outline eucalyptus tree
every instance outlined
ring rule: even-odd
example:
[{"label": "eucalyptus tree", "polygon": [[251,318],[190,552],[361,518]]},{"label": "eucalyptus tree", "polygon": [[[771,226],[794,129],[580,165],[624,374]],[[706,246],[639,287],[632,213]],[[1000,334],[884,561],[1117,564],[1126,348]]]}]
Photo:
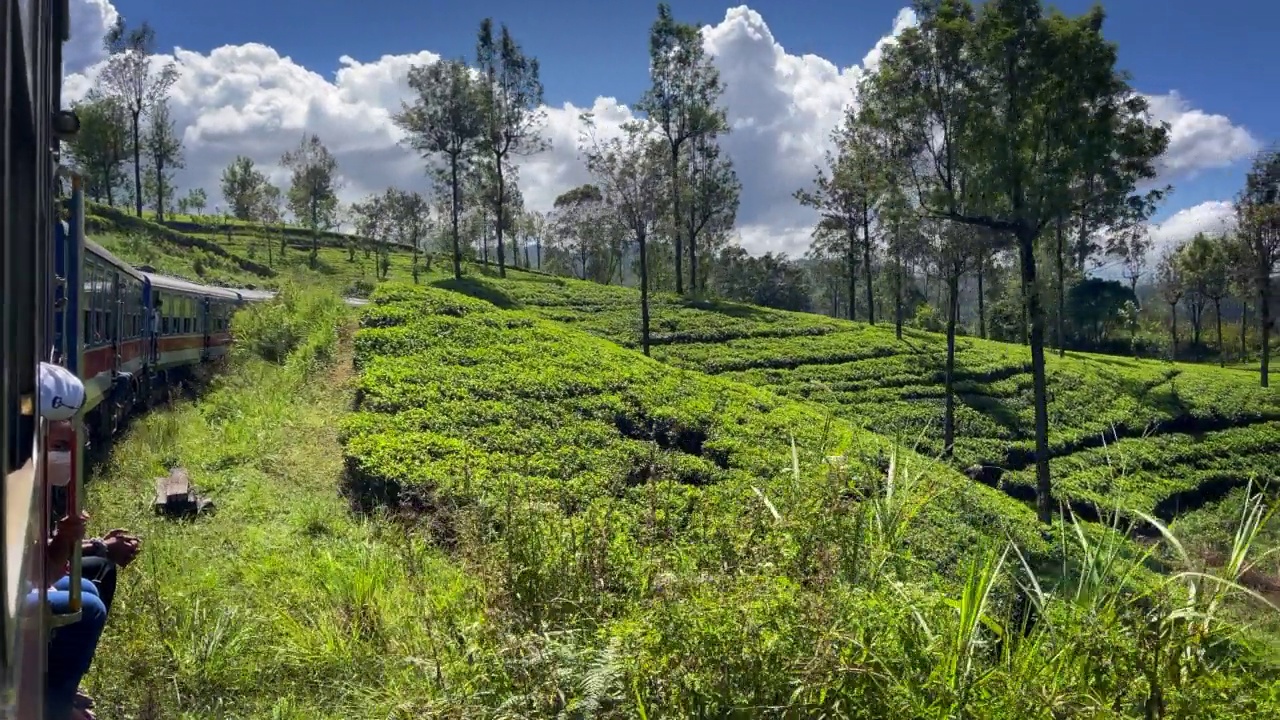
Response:
[{"label": "eucalyptus tree", "polygon": [[223,196],[233,216],[241,220],[250,220],[260,200],[260,196],[268,182],[267,177],[257,169],[252,158],[238,154],[221,173],[220,188]]},{"label": "eucalyptus tree", "polygon": [[451,234],[454,276],[461,279],[461,246],[459,236],[459,216],[462,205],[462,185],[463,173],[473,157],[486,131],[481,95],[469,68],[463,62],[441,60],[428,65],[411,67],[406,81],[415,95],[412,103],[404,103],[392,120],[407,134],[406,143],[429,160],[443,156],[446,161],[452,229]]},{"label": "eucalyptus tree", "polygon": [[648,241],[663,217],[661,202],[663,198],[663,148],[652,121],[632,121],[624,124],[622,136],[603,140],[594,132],[594,121],[590,114],[584,114],[582,119],[586,128],[581,145],[582,155],[607,208],[626,229],[638,246],[641,304],[641,346],[644,354],[649,355],[650,338]]},{"label": "eucalyptus tree", "polygon": [[874,299],[872,287],[870,217],[876,191],[871,147],[867,140],[861,117],[851,111],[831,136],[838,151],[826,153],[826,168],[818,167],[811,188],[797,190],[794,195],[799,202],[818,211],[820,218],[815,235],[819,242],[830,243],[839,237],[847,266],[848,298],[848,319],[855,319],[857,267],[864,266],[867,282],[868,319],[874,324]]},{"label": "eucalyptus tree", "polygon": [[705,289],[707,272],[699,275],[697,268],[699,239],[721,235],[734,227],[742,187],[730,159],[722,153],[719,144],[708,135],[694,136],[684,164],[688,181],[686,186],[688,211],[683,221],[690,250],[690,291]]},{"label": "eucalyptus tree", "polygon": [[483,130],[479,137],[479,151],[487,157],[495,183],[492,206],[495,223],[499,272],[501,277],[506,277],[504,232],[514,225],[510,220],[507,170],[511,157],[527,155],[543,151],[550,146],[540,135],[546,114],[542,111],[543,93],[538,60],[525,54],[504,23],[501,27],[500,37],[495,39],[492,19],[487,18],[482,21],[478,35],[476,57],[481,78],[478,84]]},{"label": "eucalyptus tree", "polygon": [[[1049,458],[1047,393],[1045,369],[1045,318],[1037,269],[1037,243],[1057,217],[1076,214],[1086,199],[1098,217],[1116,216],[1140,183],[1155,178],[1155,160],[1168,145],[1167,129],[1149,124],[1146,100],[1129,85],[1126,74],[1116,69],[1116,46],[1102,36],[1103,12],[1098,7],[1076,18],[1045,12],[1040,0],[989,0],[977,11],[967,0],[920,0],[916,5],[919,26],[905,30],[885,52],[878,69],[867,77],[859,95],[874,125],[919,158],[907,165],[920,207],[930,217],[981,227],[1010,236],[1017,251],[1029,328],[1035,414],[1035,453],[1039,518],[1048,523],[1053,505]],[[1075,191],[1087,169],[1106,192],[1087,198]],[[1089,161],[1099,156],[1111,159],[1095,167]]]},{"label": "eucalyptus tree", "polygon": [[312,245],[309,263],[314,268],[318,264],[319,236],[321,231],[333,228],[337,222],[339,180],[337,176],[337,161],[315,133],[304,135],[296,148],[283,154],[280,163],[291,171],[291,180],[287,195],[289,208],[293,214],[312,233]]},{"label": "eucalyptus tree", "polygon": [[686,198],[681,186],[681,153],[686,144],[696,139],[710,140],[728,128],[725,112],[717,105],[724,89],[717,70],[706,54],[698,26],[676,22],[667,3],[659,3],[657,18],[651,27],[649,39],[651,84],[637,105],[658,128],[665,141],[668,158],[667,172],[670,185],[667,195],[672,223],[676,293],[683,293],[682,253],[685,239],[689,241],[690,265],[690,290],[697,286],[697,247],[692,237],[683,237],[681,202]]},{"label": "eucalyptus tree", "polygon": [[170,114],[167,98],[160,98],[153,105],[147,119],[147,126],[142,139],[146,149],[148,168],[151,172],[151,185],[157,221],[164,222],[166,203],[172,203],[176,193],[174,189],[174,170],[183,168],[185,163],[183,152],[182,136],[178,132]]},{"label": "eucalyptus tree", "polygon": [[127,28],[121,15],[104,36],[104,45],[109,55],[98,79],[106,95],[117,99],[128,112],[131,122],[134,175],[134,199],[137,217],[141,217],[143,208],[142,155],[144,144],[142,138],[142,116],[165,98],[178,77],[176,65],[171,62],[158,69],[154,69],[152,60],[155,53],[155,31],[146,21],[134,28]]},{"label": "eucalyptus tree", "polygon": [[1280,267],[1280,148],[1274,147],[1257,154],[1247,175],[1245,185],[1236,202],[1237,219],[1241,240],[1242,260],[1253,280],[1253,290],[1257,299],[1260,334],[1260,381],[1262,387],[1269,387],[1270,340],[1272,327],[1271,306],[1273,299],[1272,277]]}]

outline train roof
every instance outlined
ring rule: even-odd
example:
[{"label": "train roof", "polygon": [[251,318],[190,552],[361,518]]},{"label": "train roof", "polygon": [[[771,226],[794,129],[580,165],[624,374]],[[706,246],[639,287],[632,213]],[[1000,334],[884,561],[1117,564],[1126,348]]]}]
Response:
[{"label": "train roof", "polygon": [[151,283],[153,287],[174,292],[181,292],[237,300],[241,299],[240,293],[230,289],[197,284],[179,278],[151,273],[142,273]]},{"label": "train roof", "polygon": [[245,301],[265,301],[273,298],[277,295],[275,291],[256,289],[238,289],[235,290]]},{"label": "train roof", "polygon": [[130,264],[122,260],[110,252],[100,245],[86,238],[85,243],[86,249],[140,281],[143,279],[144,274],[139,271]]}]

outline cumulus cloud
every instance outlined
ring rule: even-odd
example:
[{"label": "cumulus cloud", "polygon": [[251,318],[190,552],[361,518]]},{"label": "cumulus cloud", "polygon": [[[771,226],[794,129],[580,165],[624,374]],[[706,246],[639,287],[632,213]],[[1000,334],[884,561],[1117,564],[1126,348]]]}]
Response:
[{"label": "cumulus cloud", "polygon": [[1153,243],[1152,253],[1158,257],[1163,251],[1191,238],[1201,232],[1211,235],[1219,235],[1233,231],[1237,227],[1233,203],[1225,200],[1217,200],[1204,202],[1194,206],[1180,210],[1150,230]]},{"label": "cumulus cloud", "polygon": [[[238,153],[252,157],[280,184],[288,178],[278,159],[307,132],[317,133],[338,159],[343,185],[341,197],[347,202],[389,186],[428,189],[423,161],[399,144],[402,135],[391,118],[410,94],[405,80],[409,67],[439,60],[431,50],[364,60],[341,55],[338,71],[328,78],[259,43],[221,46],[204,54],[179,48],[155,61],[176,63],[180,74],[171,96],[171,112],[184,134],[186,166],[176,177],[180,187],[203,187],[217,198],[219,173]],[[750,251],[803,252],[816,215],[793,201],[792,192],[810,182],[830,143],[830,133],[855,99],[856,84],[867,68],[874,68],[896,36],[917,21],[910,8],[900,11],[859,65],[841,67],[820,56],[791,54],[775,39],[763,17],[747,6],[729,8],[721,22],[701,28],[704,45],[721,74],[731,131],[723,141],[743,184],[738,226],[741,243]],[[544,107],[550,150],[518,161],[520,186],[529,208],[548,210],[557,194],[590,180],[578,152],[582,111],[593,112],[602,135],[613,134],[633,113],[618,97],[598,97],[588,108],[566,103]],[[1174,175],[1224,163],[1223,157],[1236,157],[1256,141],[1225,117],[1206,114],[1175,93],[1153,97],[1152,114],[1171,123],[1174,138],[1166,171]],[[72,0],[76,50],[69,53],[66,95],[72,101],[91,89],[102,60],[98,39],[117,16],[109,0]]]},{"label": "cumulus cloud", "polygon": [[107,30],[115,24],[119,15],[110,0],[71,0],[71,40],[64,46],[64,70],[68,73],[77,73],[102,60],[106,55],[102,40]]},{"label": "cumulus cloud", "polygon": [[1226,167],[1253,154],[1262,144],[1245,128],[1234,124],[1225,115],[1211,114],[1195,108],[1176,90],[1164,95],[1147,95],[1151,115],[1155,120],[1170,123],[1170,146],[1160,162],[1165,172],[1170,175],[1189,175],[1199,170]]}]

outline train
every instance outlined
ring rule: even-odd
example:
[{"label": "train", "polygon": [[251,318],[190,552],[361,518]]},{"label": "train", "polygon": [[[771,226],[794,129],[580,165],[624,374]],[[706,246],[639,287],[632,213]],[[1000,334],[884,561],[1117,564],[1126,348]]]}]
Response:
[{"label": "train", "polygon": [[[231,343],[229,319],[241,304],[269,299],[272,292],[211,287],[135,268],[85,237],[83,182],[61,164],[61,143],[80,130],[75,113],[62,108],[63,45],[71,39],[70,9],[66,0],[21,0],[4,3],[0,27],[0,59],[6,80],[0,179],[0,246],[0,354],[4,359],[0,382],[0,453],[5,457],[0,517],[4,547],[0,565],[0,719],[43,719],[48,641],[56,628],[79,621],[79,547],[71,561],[71,613],[54,615],[48,602],[46,582],[45,558],[54,507],[77,513],[82,494],[86,443],[117,433],[130,412],[162,396],[178,382],[225,357]],[[81,378],[87,394],[81,410],[70,422],[52,423],[40,414],[39,367],[43,361],[61,365]],[[72,480],[56,504],[48,479],[50,451],[70,456]],[[69,180],[70,200],[58,199]],[[96,44],[97,37],[77,40]]]},{"label": "train", "polygon": [[[90,442],[116,434],[130,413],[158,399],[180,381],[225,356],[231,343],[230,320],[236,309],[245,304],[269,299],[275,295],[272,291],[214,287],[138,269],[84,236],[84,196],[79,177],[72,176],[72,194],[69,204],[69,222],[59,223],[55,237],[55,274],[60,280],[54,297],[53,358],[76,374],[85,385],[86,397],[81,417]],[[79,288],[81,292],[66,292],[67,288]]]}]

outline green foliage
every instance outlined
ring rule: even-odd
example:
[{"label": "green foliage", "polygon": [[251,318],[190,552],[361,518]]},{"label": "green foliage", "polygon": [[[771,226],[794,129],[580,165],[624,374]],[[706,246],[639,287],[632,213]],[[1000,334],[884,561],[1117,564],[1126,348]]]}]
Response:
[{"label": "green foliage", "polygon": [[335,329],[348,309],[341,299],[332,293],[315,290],[304,290],[292,285],[285,285],[271,301],[250,304],[237,312],[232,321],[231,330],[236,342],[234,349],[237,354],[255,355],[269,361],[280,363],[287,362],[307,372],[330,361],[338,340]]},{"label": "green foliage", "polygon": [[[1206,498],[1254,479],[1267,480],[1280,476],[1280,457],[1272,449],[1280,430],[1280,392],[1256,389],[1241,372],[1196,365],[1178,365],[1080,353],[1047,360],[1051,453],[1058,501],[1095,503],[1099,508],[1153,511],[1198,504],[1197,488],[1206,487]],[[694,302],[657,294],[652,305],[655,358],[676,366],[768,388],[792,398],[817,402],[843,419],[935,455],[941,452],[945,337],[909,329],[899,341],[891,328],[727,303]],[[983,477],[1021,498],[1033,487],[1034,413],[1029,363],[1025,347],[960,337],[956,356],[957,424],[956,467],[986,466]],[[637,346],[636,291],[565,279],[516,276],[503,283],[480,281],[468,291],[630,346]],[[1222,433],[1249,439],[1231,440],[1233,455],[1197,454],[1192,447],[1212,447]]]}]

